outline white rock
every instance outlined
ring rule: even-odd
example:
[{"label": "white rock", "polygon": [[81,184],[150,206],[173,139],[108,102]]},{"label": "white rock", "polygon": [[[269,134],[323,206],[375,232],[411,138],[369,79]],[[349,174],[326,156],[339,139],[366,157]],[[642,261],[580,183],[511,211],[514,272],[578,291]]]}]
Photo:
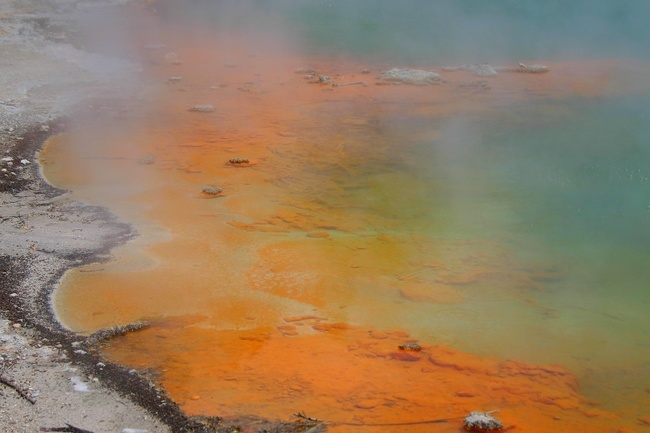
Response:
[{"label": "white rock", "polygon": [[74,376],[69,379],[72,381],[74,390],[80,392],[89,392],[91,391],[88,383],[84,382],[81,378],[77,376]]}]

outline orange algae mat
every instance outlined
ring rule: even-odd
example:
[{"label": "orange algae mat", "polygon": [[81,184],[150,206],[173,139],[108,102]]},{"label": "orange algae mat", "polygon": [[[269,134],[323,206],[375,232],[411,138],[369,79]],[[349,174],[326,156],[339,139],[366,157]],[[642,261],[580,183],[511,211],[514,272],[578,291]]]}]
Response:
[{"label": "orange algae mat", "polygon": [[[399,230],[401,221],[371,210],[390,206],[390,194],[409,194],[398,189],[362,202],[344,186],[376,166],[376,177],[391,176],[391,162],[385,149],[401,145],[408,153],[410,140],[436,139],[437,130],[391,123],[397,116],[425,119],[479,112],[533,98],[548,99],[634,91],[622,76],[633,76],[636,67],[626,69],[616,62],[549,64],[549,74],[503,74],[490,78],[490,92],[449,84],[425,87],[375,85],[375,74],[392,66],[361,64],[349,59],[305,58],[293,54],[288,41],[267,39],[263,47],[245,35],[203,34],[195,39],[182,29],[148,22],[134,43],[146,44],[148,31],[178,55],[142,50],[144,90],[130,101],[106,101],[103,115],[51,140],[40,156],[46,175],[55,185],[73,190],[73,197],[106,207],[136,228],[139,237],[114,252],[113,260],[72,271],[65,275],[53,301],[60,320],[73,331],[84,332],[145,319],[153,322],[153,327],[118,338],[102,349],[113,361],[155,372],[158,381],[188,414],[286,419],[298,411],[329,421],[331,431],[398,431],[433,431],[432,424],[387,425],[449,418],[435,425],[435,431],[460,431],[463,417],[472,410],[497,410],[506,427],[527,432],[570,431],[633,431],[643,420],[627,421],[626,414],[610,413],[582,396],[577,379],[567,368],[471,355],[445,345],[422,343],[421,331],[400,326],[399,317],[423,305],[455,305],[484,297],[521,298],[561,270],[528,266],[488,239],[438,239]],[[308,84],[297,68],[313,68],[340,83],[365,82],[343,86]],[[418,340],[423,348],[420,352],[402,351],[397,346]],[[476,79],[463,71],[446,76],[458,83]],[[198,104],[213,104],[213,112],[187,111]],[[215,197],[202,192],[207,185],[224,189]],[[248,164],[231,164],[230,158],[248,158]]]}]

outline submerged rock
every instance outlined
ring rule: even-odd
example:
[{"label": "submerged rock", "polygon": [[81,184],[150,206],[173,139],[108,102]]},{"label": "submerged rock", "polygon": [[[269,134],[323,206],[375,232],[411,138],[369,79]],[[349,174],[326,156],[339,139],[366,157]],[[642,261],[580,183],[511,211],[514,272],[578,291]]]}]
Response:
[{"label": "submerged rock", "polygon": [[305,78],[309,79],[306,81],[311,84],[327,84],[331,83],[331,77],[327,75],[315,74],[314,75],[310,75]]},{"label": "submerged rock", "polygon": [[169,52],[164,55],[164,61],[169,64],[178,65],[182,64],[181,63],[179,59],[177,54],[173,52]]},{"label": "submerged rock", "polygon": [[507,66],[495,67],[496,72],[509,72],[530,73],[545,73],[549,71],[548,67],[544,65],[535,64],[531,65],[526,65],[521,63],[516,66]]},{"label": "submerged rock", "polygon": [[206,104],[204,105],[195,105],[189,108],[188,111],[199,112],[207,113],[215,111],[215,107],[212,105]]},{"label": "submerged rock", "polygon": [[527,65],[520,63],[515,66],[492,66],[486,63],[480,63],[482,64],[462,65],[455,65],[442,68],[445,71],[452,72],[462,70],[468,71],[478,76],[494,76],[501,72],[537,73],[544,73],[549,71],[548,67],[539,64]]},{"label": "submerged rock", "polygon": [[483,90],[490,90],[491,88],[488,81],[486,80],[473,80],[475,81],[470,81],[462,82],[457,86],[460,88],[465,88]]},{"label": "submerged rock", "polygon": [[203,194],[214,196],[221,194],[223,192],[223,188],[218,187],[214,186],[207,186],[202,189]]},{"label": "submerged rock", "polygon": [[442,82],[442,77],[437,73],[429,71],[416,69],[406,69],[394,68],[382,73],[377,77],[381,80],[394,83],[399,83],[415,85],[427,85],[438,84]]}]

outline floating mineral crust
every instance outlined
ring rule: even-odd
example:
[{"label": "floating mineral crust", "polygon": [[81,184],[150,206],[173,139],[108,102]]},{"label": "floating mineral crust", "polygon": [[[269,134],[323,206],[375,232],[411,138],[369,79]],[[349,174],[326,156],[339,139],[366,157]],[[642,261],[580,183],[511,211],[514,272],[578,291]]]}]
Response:
[{"label": "floating mineral crust", "polygon": [[521,64],[521,63],[516,66],[498,66],[494,68],[497,72],[508,72],[531,73],[545,73],[549,71],[548,66],[536,64],[530,65]]},{"label": "floating mineral crust", "polygon": [[492,76],[497,75],[496,70],[490,65],[486,63],[471,65],[466,69],[476,76]]},{"label": "floating mineral crust", "polygon": [[442,82],[442,77],[438,74],[434,72],[416,69],[406,69],[394,68],[382,73],[377,77],[381,80],[386,82],[407,84],[416,85],[427,85],[438,84]]},{"label": "floating mineral crust", "polygon": [[501,72],[538,73],[544,73],[549,71],[548,67],[539,64],[527,65],[520,63],[516,66],[492,66],[486,63],[480,63],[482,64],[462,65],[456,65],[444,67],[441,69],[444,71],[450,72],[462,70],[471,72],[473,75],[480,76],[493,76]]},{"label": "floating mineral crust", "polygon": [[503,423],[491,415],[497,411],[484,412],[473,411],[464,419],[463,426],[466,431],[482,432],[497,431],[503,429]]}]

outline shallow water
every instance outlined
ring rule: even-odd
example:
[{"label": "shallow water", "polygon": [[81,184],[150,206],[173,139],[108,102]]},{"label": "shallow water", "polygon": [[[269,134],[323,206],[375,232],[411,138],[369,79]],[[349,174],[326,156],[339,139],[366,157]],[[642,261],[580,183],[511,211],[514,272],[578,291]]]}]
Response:
[{"label": "shallow water", "polygon": [[[633,60],[549,62],[549,74],[503,74],[489,79],[491,89],[483,92],[457,86],[475,78],[464,72],[446,73],[450,83],[433,87],[374,86],[374,75],[388,65],[305,53],[281,39],[259,46],[259,40],[241,33],[188,35],[184,28],[153,20],[140,36],[173,45],[183,63],[167,64],[162,53],[142,50],[144,91],[131,101],[105,100],[103,114],[80,121],[69,133],[52,138],[40,156],[45,176],[55,185],[71,189],[74,197],[107,207],[137,228],[140,237],[115,251],[113,260],[67,272],[55,294],[54,307],[63,324],[81,333],[144,319],[152,321],[153,327],[116,339],[102,349],[109,359],[152,372],[189,414],[286,418],[296,411],[339,422],[380,424],[462,416],[472,410],[500,408],[506,424],[533,431],[631,428],[647,421],[650,346],[645,335],[650,328],[647,266],[650,216],[648,154],[650,85],[640,72],[648,65]],[[307,83],[294,69],[308,66],[333,76],[338,83],[366,80],[371,86],[330,87]],[[206,184],[224,187],[224,195],[214,198],[200,193]],[[187,112],[190,105],[214,103],[215,113]],[[421,352],[402,352],[396,347],[412,340],[424,346]],[[229,158],[249,157],[251,165],[233,167]],[[356,431],[348,424],[331,425],[334,431]],[[450,420],[440,431],[457,431],[459,425]],[[183,76],[181,82],[167,82],[168,76]]]}]

